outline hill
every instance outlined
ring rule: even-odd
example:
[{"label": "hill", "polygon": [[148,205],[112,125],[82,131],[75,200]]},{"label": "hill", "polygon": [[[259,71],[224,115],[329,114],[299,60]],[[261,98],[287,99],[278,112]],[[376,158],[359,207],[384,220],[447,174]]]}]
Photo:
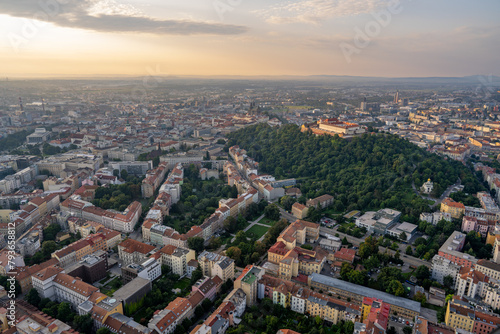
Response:
[{"label": "hill", "polygon": [[429,177],[434,183],[434,196],[439,197],[446,188],[456,182],[459,177],[465,187],[464,192],[473,193],[485,189],[470,169],[457,161],[447,160],[440,156],[432,154],[397,136],[388,134],[368,134],[348,140],[330,136],[318,136],[308,133],[302,133],[296,125],[287,125],[278,129],[272,128],[265,124],[259,124],[242,129],[228,135],[228,146],[237,145],[247,150],[249,156],[260,162],[260,172],[272,174],[278,179],[289,178],[296,178],[300,183],[299,187],[306,198],[312,198],[326,193],[334,195],[335,199],[333,209],[338,212],[355,209],[364,210],[373,210],[386,207],[402,211],[404,220],[415,222],[421,212],[429,211],[429,201],[423,199],[412,190],[412,182],[419,188]]}]

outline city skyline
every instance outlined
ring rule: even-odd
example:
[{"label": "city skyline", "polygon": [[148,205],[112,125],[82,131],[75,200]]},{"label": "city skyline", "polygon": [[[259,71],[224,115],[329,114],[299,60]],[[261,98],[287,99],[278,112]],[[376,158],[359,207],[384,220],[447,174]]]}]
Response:
[{"label": "city skyline", "polygon": [[487,75],[500,75],[495,57],[498,52],[498,26],[495,15],[500,8],[500,3],[493,1],[482,1],[480,6],[469,1],[388,1],[384,0],[356,1],[303,0],[299,1],[232,1],[224,0],[206,1],[196,0],[183,4],[173,1],[139,1],[88,0],[76,2],[72,0],[25,0],[0,4],[0,25],[6,33],[0,43],[1,74],[8,77],[57,77],[173,75],[203,76],[218,75],[234,76],[331,75],[394,77],[426,77],[443,76],[456,77],[480,74]]}]

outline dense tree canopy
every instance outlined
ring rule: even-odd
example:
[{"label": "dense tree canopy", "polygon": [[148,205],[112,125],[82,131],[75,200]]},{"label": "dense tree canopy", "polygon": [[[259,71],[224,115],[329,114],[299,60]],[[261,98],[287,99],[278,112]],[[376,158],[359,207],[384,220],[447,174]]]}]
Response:
[{"label": "dense tree canopy", "polygon": [[414,221],[422,211],[428,211],[428,201],[421,198],[412,191],[412,183],[418,189],[429,177],[440,192],[460,179],[465,186],[465,192],[472,193],[485,188],[468,168],[460,163],[432,154],[397,136],[386,134],[366,135],[348,140],[333,136],[316,136],[310,133],[302,133],[296,125],[286,125],[277,130],[265,124],[260,124],[242,129],[228,135],[228,146],[238,145],[246,150],[248,155],[258,161],[262,172],[269,173],[278,178],[297,178],[300,182],[301,191],[308,199],[324,194],[331,194],[335,196],[334,209],[340,211],[355,209],[376,209],[386,207],[403,211],[403,217]]}]

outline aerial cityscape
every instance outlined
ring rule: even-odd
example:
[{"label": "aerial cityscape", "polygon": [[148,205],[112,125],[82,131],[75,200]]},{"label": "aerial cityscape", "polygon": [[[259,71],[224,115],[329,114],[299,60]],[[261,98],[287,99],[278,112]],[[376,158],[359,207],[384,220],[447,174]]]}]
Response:
[{"label": "aerial cityscape", "polygon": [[9,0],[0,2],[0,25],[5,32],[0,44],[0,322],[1,334],[488,334],[500,332],[500,68],[498,64],[498,2],[486,0],[479,5],[468,1],[340,0],[224,0],[180,2],[171,0]]}]

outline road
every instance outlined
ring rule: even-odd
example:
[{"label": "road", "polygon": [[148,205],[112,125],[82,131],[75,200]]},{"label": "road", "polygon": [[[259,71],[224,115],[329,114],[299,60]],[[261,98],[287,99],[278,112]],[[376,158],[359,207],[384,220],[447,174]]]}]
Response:
[{"label": "road", "polygon": [[459,177],[456,183],[448,187],[442,195],[437,200],[420,194],[415,185],[413,181],[412,183],[412,187],[415,193],[421,197],[422,199],[429,200],[434,202],[430,207],[430,208],[434,208],[439,205],[440,205],[443,200],[450,195],[450,194],[454,188],[461,185],[461,181]]},{"label": "road", "polygon": [[[320,234],[329,234],[333,235],[338,234],[340,238],[346,237],[347,241],[351,243],[355,246],[359,246],[365,239],[356,238],[329,228],[325,227],[320,227]],[[413,266],[417,266],[424,265],[431,268],[431,263],[405,254],[400,251],[403,261],[408,263]],[[396,252],[388,248],[387,247],[387,251],[390,255],[394,255]],[[386,248],[381,246],[379,248],[379,252],[384,253],[386,250]]]},{"label": "road", "polygon": [[280,211],[281,217],[282,218],[286,219],[290,222],[293,222],[297,220],[297,218],[280,207],[278,206]]},{"label": "road", "polygon": [[[347,241],[351,243],[355,246],[359,246],[365,239],[356,238],[352,236],[336,231],[336,229],[332,229],[325,227],[320,227],[320,234],[329,234],[333,235],[338,234],[340,238],[346,237]],[[404,250],[400,250],[400,252],[404,262],[406,262],[413,266],[417,266],[424,265],[431,268],[431,263],[408,255],[404,254]],[[292,215],[281,208],[280,209],[281,217],[286,219],[291,222],[292,222],[298,219]],[[379,252],[384,253],[386,249],[385,247],[379,246]],[[394,255],[396,252],[392,250],[387,248],[387,251],[390,255]],[[401,243],[402,247],[406,247],[407,246]]]},{"label": "road", "polygon": [[461,181],[460,178],[459,178],[456,183],[448,187],[438,200],[432,205],[431,204],[431,208],[433,208],[435,207],[439,204],[447,197],[448,197],[453,189],[458,186],[461,185]]}]

